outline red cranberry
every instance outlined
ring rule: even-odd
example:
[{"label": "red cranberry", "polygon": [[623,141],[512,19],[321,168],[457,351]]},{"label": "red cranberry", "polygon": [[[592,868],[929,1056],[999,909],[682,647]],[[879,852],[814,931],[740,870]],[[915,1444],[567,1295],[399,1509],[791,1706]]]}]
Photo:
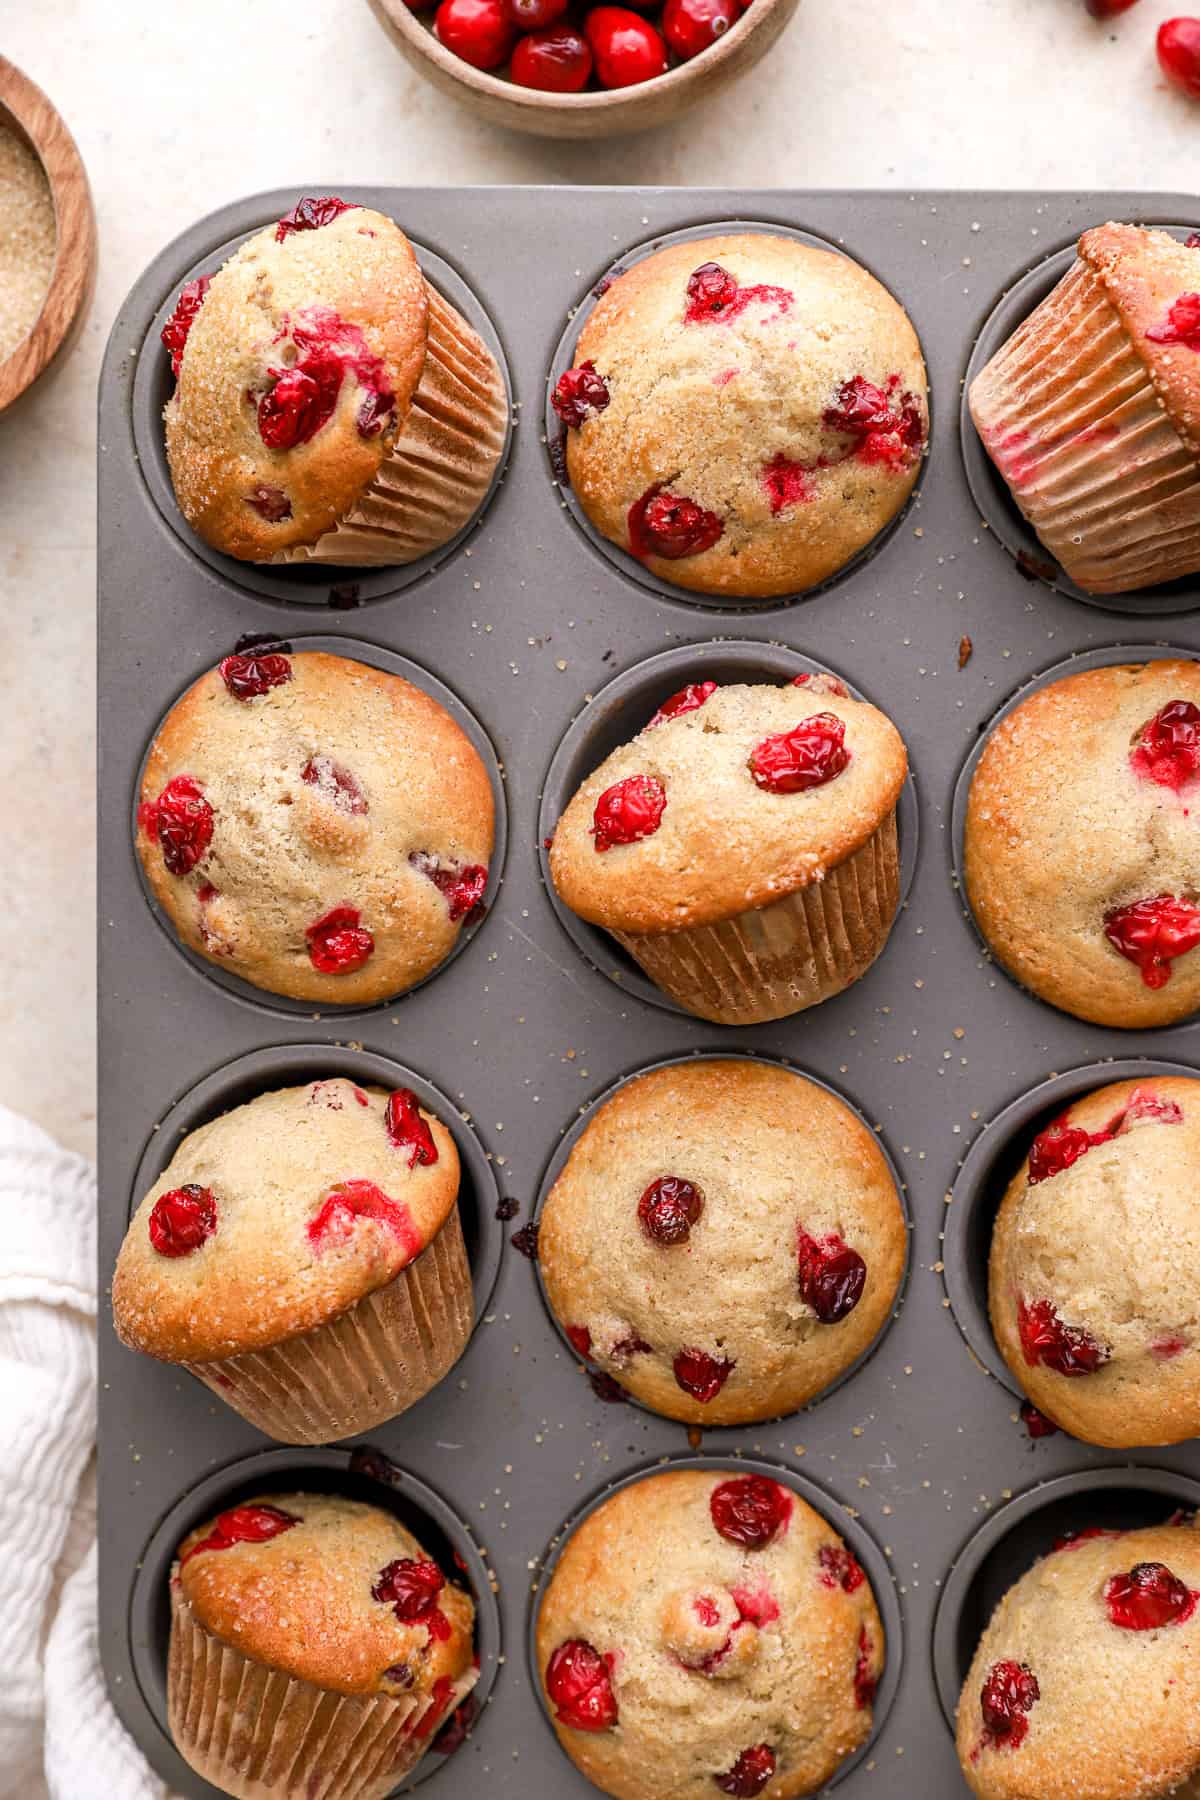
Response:
[{"label": "red cranberry", "polygon": [[365,437],[379,435],[395,407],[395,399],[383,361],[369,347],[360,328],[342,319],[331,307],[312,306],[290,327],[290,336],[298,358],[293,364],[267,370],[271,385],[257,402],[257,423],[261,438],[270,449],[286,450],[309,441],[327,424],[336,409],[344,377],[348,372],[366,392],[357,412],[357,430]]},{"label": "red cranberry", "polygon": [[1030,1439],[1037,1440],[1058,1434],[1060,1428],[1029,1401],[1022,1403],[1020,1410],[1020,1418]]},{"label": "red cranberry", "polygon": [[851,753],[845,748],[845,722],[835,714],[819,713],[805,719],[792,729],[764,738],[751,753],[747,766],[756,785],[766,791],[779,794],[805,791],[827,784],[843,772],[851,761]]},{"label": "red cranberry", "polygon": [[823,1545],[818,1553],[821,1571],[820,1582],[829,1589],[839,1586],[848,1594],[856,1592],[865,1582],[865,1573],[854,1554],[843,1545]]},{"label": "red cranberry", "polygon": [[355,209],[355,203],[348,203],[334,196],[319,197],[302,197],[293,209],[278,222],[275,233],[276,242],[282,243],[290,234],[319,229],[331,223],[345,211]]},{"label": "red cranberry", "polygon": [[180,1559],[181,1566],[200,1552],[225,1550],[241,1543],[259,1543],[268,1541],[302,1522],[299,1518],[269,1504],[237,1506],[219,1515],[208,1535],[190,1548]]},{"label": "red cranberry", "polygon": [[[1172,305],[1163,324],[1146,332],[1149,341],[1170,345],[1178,345],[1194,352],[1200,352],[1200,293],[1190,292],[1180,296]],[[1196,25],[1200,32],[1200,20]]]},{"label": "red cranberry", "polygon": [[435,1165],[438,1160],[438,1152],[429,1124],[421,1113],[417,1097],[410,1089],[402,1088],[390,1093],[385,1112],[385,1124],[388,1137],[393,1147],[407,1151],[409,1168]]},{"label": "red cranberry", "polygon": [[610,1355],[613,1360],[619,1362],[628,1361],[632,1356],[642,1354],[652,1354],[653,1347],[635,1334],[631,1334],[613,1345]]},{"label": "red cranberry", "polygon": [[318,1255],[332,1246],[345,1245],[353,1239],[355,1223],[360,1219],[373,1220],[385,1226],[400,1246],[407,1264],[419,1255],[425,1243],[405,1203],[393,1200],[374,1183],[361,1177],[338,1182],[307,1227],[307,1236]]},{"label": "red cranberry", "polygon": [[886,388],[881,388],[858,375],[846,381],[838,390],[834,405],[825,410],[822,421],[826,430],[856,439],[852,454],[868,464],[883,464],[896,471],[912,464],[925,442],[925,423],[920,401],[909,391],[901,392],[899,375],[889,377]]},{"label": "red cranberry", "polygon": [[564,372],[556,385],[552,398],[553,409],[568,428],[579,428],[590,413],[604,411],[610,403],[610,395],[605,378],[596,371],[594,362],[589,360]]},{"label": "red cranberry", "polygon": [[282,522],[292,517],[292,507],[290,499],[282,489],[264,484],[259,484],[247,498],[248,502],[267,522],[274,523]]},{"label": "red cranberry", "polygon": [[257,414],[258,428],[264,444],[273,449],[286,450],[309,441],[329,421],[335,409],[344,373],[341,361],[338,357],[310,358],[278,371],[272,370],[272,385],[258,402]]},{"label": "red cranberry", "polygon": [[714,1777],[715,1784],[724,1794],[752,1799],[761,1793],[775,1773],[776,1761],[773,1751],[767,1745],[757,1745],[742,1751],[732,1769],[726,1773]]},{"label": "red cranberry", "polygon": [[1167,704],[1145,725],[1130,755],[1130,764],[1138,775],[1155,783],[1177,791],[1195,779],[1200,770],[1200,709],[1190,701],[1178,700]]},{"label": "red cranberry", "polygon": [[427,1624],[429,1614],[437,1609],[437,1599],[446,1584],[441,1569],[434,1562],[399,1558],[385,1566],[370,1591],[375,1601],[392,1606],[397,1619],[407,1624]]},{"label": "red cranberry", "polygon": [[674,1357],[673,1368],[675,1380],[682,1389],[703,1404],[709,1403],[719,1394],[736,1365],[735,1361],[714,1358],[703,1351],[695,1349],[683,1349]]},{"label": "red cranberry", "polygon": [[456,1753],[467,1740],[478,1718],[479,1706],[474,1695],[467,1695],[435,1739],[431,1749],[436,1753],[445,1757]]},{"label": "red cranberry", "polygon": [[173,1259],[188,1255],[201,1247],[216,1231],[218,1222],[216,1200],[211,1190],[193,1182],[161,1195],[151,1211],[148,1229],[152,1245],[159,1254]]},{"label": "red cranberry", "polygon": [[1107,1134],[1102,1138],[1095,1138],[1084,1128],[1070,1124],[1064,1113],[1035,1138],[1029,1154],[1028,1169],[1028,1185],[1035,1185],[1069,1168],[1099,1141],[1106,1141]]},{"label": "red cranberry", "polygon": [[560,25],[522,37],[514,50],[510,66],[510,77],[516,84],[540,91],[570,93],[582,91],[586,86],[593,67],[592,52],[585,38],[570,25]]},{"label": "red cranberry", "polygon": [[806,687],[812,693],[849,698],[849,691],[844,683],[837,676],[821,671],[802,673],[793,678],[792,685],[799,687]]},{"label": "red cranberry", "polygon": [[1103,19],[1119,15],[1136,4],[1138,0],[1085,0],[1087,10],[1094,18]]},{"label": "red cranberry", "polygon": [[1096,1526],[1092,1526],[1076,1530],[1071,1528],[1054,1541],[1052,1548],[1055,1553],[1075,1550],[1085,1543],[1099,1539],[1116,1539],[1122,1535],[1119,1531],[1111,1530]]},{"label": "red cranberry", "polygon": [[1200,1596],[1193,1592],[1161,1562],[1138,1563],[1126,1573],[1113,1574],[1105,1583],[1103,1594],[1110,1621],[1119,1628],[1135,1631],[1153,1630],[1181,1622],[1191,1617]]},{"label": "red cranberry", "polygon": [[1027,1303],[1022,1297],[1018,1302],[1019,1333],[1026,1362],[1031,1367],[1041,1364],[1065,1376],[1078,1377],[1093,1373],[1107,1361],[1110,1352],[1081,1327],[1066,1324],[1060,1319],[1052,1302],[1047,1299]]},{"label": "red cranberry", "polygon": [[862,1711],[873,1704],[878,1686],[877,1678],[872,1669],[873,1645],[869,1634],[865,1626],[860,1628],[853,1682],[856,1705]]},{"label": "red cranberry", "polygon": [[181,775],[172,778],[155,801],[139,808],[139,821],[150,836],[158,839],[166,869],[177,877],[186,876],[203,859],[213,838],[214,810],[204,796],[202,785],[191,776]]},{"label": "red cranberry", "polygon": [[687,302],[684,314],[684,324],[728,322],[737,317],[752,305],[758,304],[775,309],[775,317],[789,312],[794,301],[794,294],[789,290],[764,284],[741,287],[735,277],[717,263],[707,263],[697,268],[689,278],[687,285]]},{"label": "red cranberry", "polygon": [[291,662],[287,656],[279,654],[236,654],[224,658],[219,665],[219,672],[230,695],[240,701],[246,701],[264,694],[272,688],[289,682],[292,678]]},{"label": "red cranberry", "polygon": [[987,1739],[992,1745],[1004,1744],[1014,1748],[1022,1742],[1028,1731],[1028,1714],[1040,1698],[1040,1688],[1036,1677],[1026,1665],[1007,1659],[997,1663],[989,1670],[981,1691],[981,1711]]},{"label": "red cranberry", "polygon": [[312,965],[318,972],[335,975],[353,972],[362,967],[372,955],[375,947],[372,933],[360,925],[361,913],[347,904],[332,909],[305,929]]},{"label": "red cranberry", "polygon": [[511,24],[520,32],[532,32],[555,24],[568,9],[569,0],[502,0],[502,10]]},{"label": "red cranberry", "polygon": [[173,376],[178,378],[187,339],[211,283],[211,277],[206,275],[189,282],[182,288],[172,315],[162,329],[161,340],[170,357]]},{"label": "red cranberry", "polygon": [[689,498],[676,495],[656,484],[647,490],[629,509],[627,523],[631,554],[642,560],[654,556],[668,560],[678,560],[707,551],[722,537],[724,529],[721,519]]},{"label": "red cranberry", "polygon": [[1171,979],[1171,961],[1200,946],[1200,909],[1186,900],[1163,893],[1111,911],[1104,918],[1104,933],[1116,950],[1139,968],[1145,985],[1152,989],[1161,989]]},{"label": "red cranberry", "polygon": [[573,1729],[596,1732],[611,1729],[618,1721],[618,1708],[612,1687],[610,1659],[602,1657],[585,1639],[571,1639],[558,1646],[549,1659],[545,1678],[547,1694],[559,1720]]},{"label": "red cranberry", "polygon": [[710,679],[702,682],[689,684],[665,700],[652,717],[644,729],[649,729],[661,723],[702,707],[717,689],[718,684]]},{"label": "red cranberry", "polygon": [[710,1497],[710,1511],[714,1529],[726,1540],[748,1550],[761,1550],[774,1541],[787,1527],[793,1508],[792,1496],[779,1483],[758,1474],[724,1481],[714,1488]]},{"label": "red cranberry", "polygon": [[1185,247],[1189,249],[1200,249],[1200,233],[1192,233],[1185,239]]},{"label": "red cranberry", "polygon": [[635,775],[624,779],[603,792],[596,804],[591,831],[597,853],[606,851],[615,846],[631,844],[653,835],[659,828],[667,803],[664,788],[653,776]]},{"label": "red cranberry", "polygon": [[624,7],[600,4],[587,13],[584,30],[594,56],[597,79],[604,88],[615,89],[643,83],[665,73],[667,69],[666,47],[660,33],[636,13]]},{"label": "red cranberry", "polygon": [[367,801],[355,776],[342,765],[325,755],[317,755],[309,760],[301,770],[300,777],[305,784],[317,788],[323,797],[340,810],[355,816],[365,815],[369,810]]},{"label": "red cranberry", "polygon": [[662,31],[668,45],[681,60],[689,60],[716,42],[740,16],[735,0],[667,0],[662,17]]},{"label": "red cranberry", "polygon": [[1161,24],[1157,36],[1157,54],[1160,67],[1167,80],[1194,99],[1200,98],[1200,18],[1178,17]]},{"label": "red cranberry", "polygon": [[788,507],[813,501],[817,494],[811,479],[812,471],[780,452],[763,468],[762,483],[767,493],[772,515],[776,516]]},{"label": "red cranberry", "polygon": [[864,1289],[867,1271],[864,1259],[835,1233],[828,1234],[818,1241],[800,1229],[797,1238],[798,1278],[801,1298],[815,1313],[820,1324],[834,1324],[845,1318],[859,1302]]},{"label": "red cranberry", "polygon": [[704,1206],[703,1191],[682,1177],[669,1175],[656,1179],[643,1193],[638,1204],[638,1217],[646,1234],[655,1242],[664,1246],[676,1246],[687,1242],[693,1225],[699,1220]]},{"label": "red cranberry", "polygon": [[583,1359],[590,1358],[592,1351],[592,1341],[590,1331],[586,1326],[578,1325],[568,1325],[566,1329],[566,1334],[572,1346]]},{"label": "red cranberry", "polygon": [[517,34],[499,0],[442,0],[435,15],[434,28],[436,36],[451,51],[472,66],[484,70],[497,69],[509,59]]},{"label": "red cranberry", "polygon": [[430,880],[447,901],[450,922],[455,923],[462,919],[472,922],[482,913],[489,872],[486,865],[446,866],[428,852],[410,852],[409,862]]}]

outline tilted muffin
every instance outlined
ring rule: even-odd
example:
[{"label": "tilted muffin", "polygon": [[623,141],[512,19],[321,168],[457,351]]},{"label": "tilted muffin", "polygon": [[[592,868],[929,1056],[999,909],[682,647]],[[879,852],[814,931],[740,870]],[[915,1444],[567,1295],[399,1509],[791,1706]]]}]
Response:
[{"label": "tilted muffin", "polygon": [[1112,222],[1082,235],[1073,267],[973,381],[968,398],[981,439],[1021,510],[1054,558],[1080,587],[1097,594],[1121,593],[1188,575],[1200,569],[1200,248],[1158,231]]},{"label": "tilted muffin", "polygon": [[563,902],[575,913],[610,932],[661,989],[689,1012],[720,1023],[745,1024],[790,1015],[838,993],[861,976],[884,947],[900,902],[900,869],[895,810],[908,769],[905,747],[893,724],[871,705],[851,698],[838,678],[817,673],[783,686],[693,684],[670,698],[632,742],[614,751],[580,786],[557,825],[549,855],[550,875]]},{"label": "tilted muffin", "polygon": [[1200,1334],[1196,1332],[1194,1296],[1200,1291],[1200,1227],[1194,1201],[1200,1181],[1200,1080],[1152,1076],[1104,1087],[1076,1101],[1035,1138],[1028,1157],[1010,1183],[996,1221],[990,1256],[990,1311],[996,1340],[1012,1373],[1038,1409],[1078,1439],[1114,1447],[1182,1442],[1200,1435]]},{"label": "tilted muffin", "polygon": [[407,564],[442,546],[468,522],[487,494],[506,439],[507,395],[496,361],[473,329],[425,279],[404,233],[386,215],[331,197],[305,197],[282,220],[250,237],[215,274],[187,283],[162,335],[178,384],[164,411],[168,460],[177,500],[188,524],[218,551],[252,562]]},{"label": "tilted muffin", "polygon": [[884,1664],[884,1634],[871,1587],[860,1564],[830,1525],[791,1490],[764,1476],[675,1469],[638,1480],[609,1497],[570,1535],[538,1610],[536,1643],[544,1693],[561,1745],[588,1780],[617,1800],[717,1800],[720,1794],[782,1800],[815,1793],[871,1734],[873,1701]]},{"label": "tilted muffin", "polygon": [[958,1704],[957,1748],[966,1782],[979,1800],[1182,1800],[1200,1794],[1200,1537],[1192,1525],[1176,1523],[1123,1532],[1089,1529],[1064,1540],[1023,1575],[1002,1598],[980,1641]]},{"label": "tilted muffin", "polygon": [[987,741],[970,786],[965,832],[965,888],[976,920],[992,951],[1022,983],[1046,1001],[1091,1022],[1122,1028],[1168,1025],[1189,1016],[1200,1001],[1200,843],[1193,814],[1200,789],[1200,663],[1164,659],[1144,664],[1108,666],[1070,675],[1034,692],[1001,720]]},{"label": "tilted muffin", "polygon": [[926,377],[919,342],[903,309],[885,288],[849,257],[783,237],[746,232],[670,245],[614,277],[578,336],[574,367],[559,380],[552,401],[565,426],[567,470],[584,510],[597,529],[663,579],[703,593],[753,597],[781,596],[815,586],[842,568],[896,516],[916,482],[928,431]]},{"label": "tilted muffin", "polygon": [[473,1320],[472,1286],[458,1209],[459,1159],[451,1133],[405,1087],[389,1093],[338,1077],[257,1096],[188,1134],[136,1210],[118,1257],[111,1294],[117,1335],[130,1347],[186,1368],[264,1433],[288,1443],[322,1442],[351,1436],[404,1411],[445,1376],[466,1347]]},{"label": "tilted muffin", "polygon": [[196,1528],[183,1540],[170,1578],[171,1630],[168,1669],[168,1719],[176,1748],[197,1774],[237,1800],[381,1800],[418,1763],[433,1735],[474,1686],[474,1605],[468,1593],[453,1584],[401,1522],[386,1510],[329,1494],[291,1493],[256,1497]]},{"label": "tilted muffin", "polygon": [[483,904],[493,843],[494,803],[486,768],[464,732],[436,700],[396,675],[324,652],[252,651],[227,657],[192,685],[167,715],[148,753],[141,785],[136,845],[150,888],[184,945],[262,989],[300,999],[352,1004],[378,1002],[408,990],[440,965]]},{"label": "tilted muffin", "polygon": [[690,1423],[733,1424],[774,1417],[803,1406],[851,1366],[870,1345],[890,1315],[906,1261],[906,1226],[892,1174],[874,1136],[842,1101],[817,1084],[776,1065],[744,1059],[672,1063],[627,1081],[591,1118],[547,1198],[539,1221],[538,1260],[549,1302],[575,1347],[653,1409]]}]

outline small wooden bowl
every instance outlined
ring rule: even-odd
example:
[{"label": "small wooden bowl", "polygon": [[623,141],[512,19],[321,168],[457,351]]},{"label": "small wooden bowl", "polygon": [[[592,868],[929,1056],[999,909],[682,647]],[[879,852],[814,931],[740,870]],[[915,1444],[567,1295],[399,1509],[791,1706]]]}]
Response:
[{"label": "small wooden bowl", "polygon": [[634,132],[668,123],[693,106],[712,97],[759,61],[775,43],[798,6],[800,0],[754,0],[727,33],[697,57],[642,85],[622,89],[576,94],[556,94],[523,88],[495,74],[479,71],[444,48],[422,17],[414,14],[404,0],[368,0],[376,16],[411,65],[443,91],[468,105],[477,116],[498,125],[559,139],[589,139]]},{"label": "small wooden bowl", "polygon": [[93,292],[96,266],[96,228],[91,194],[84,165],[69,130],[45,94],[12,63],[0,55],[0,122],[14,131],[38,156],[49,182],[56,217],[56,248],[49,286],[40,313],[27,337],[0,365],[0,414],[43,373],[80,326]]}]

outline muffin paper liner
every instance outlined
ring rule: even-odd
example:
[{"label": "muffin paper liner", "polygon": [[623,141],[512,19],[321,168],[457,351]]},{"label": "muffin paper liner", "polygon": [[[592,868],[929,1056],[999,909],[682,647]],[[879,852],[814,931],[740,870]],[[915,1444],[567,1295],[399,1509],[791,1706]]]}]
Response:
[{"label": "muffin paper liner", "polygon": [[747,911],[716,924],[677,932],[648,934],[610,933],[667,995],[696,1016],[721,1024],[744,1025],[789,1016],[837,994],[860,977],[884,948],[899,905],[901,872],[894,810],[859,850],[820,880],[760,909]]},{"label": "muffin paper liner", "polygon": [[442,547],[468,523],[485,499],[506,441],[508,404],[503,378],[493,356],[476,332],[428,282],[429,330],[425,366],[408,415],[390,454],[356,505],[314,543],[279,552],[272,562],[310,562],[365,566],[406,565]]},{"label": "muffin paper liner", "polygon": [[474,1314],[471,1277],[457,1205],[423,1253],[390,1283],[368,1295],[335,1320],[266,1349],[214,1361],[181,1365],[266,1435],[288,1444],[324,1443],[355,1435],[402,1413],[430,1390],[455,1365],[469,1340]]},{"label": "muffin paper liner", "polygon": [[[171,1587],[172,1622],[168,1663],[168,1716],[172,1736],[181,1755],[198,1774],[236,1800],[381,1800],[422,1758],[432,1734],[416,1735],[431,1706],[430,1696],[341,1695],[261,1664],[215,1636],[197,1621],[175,1578]],[[440,1725],[473,1687],[477,1673],[470,1669],[456,1685],[452,1704],[436,1721]]]},{"label": "muffin paper liner", "polygon": [[980,373],[970,389],[970,409],[985,446],[1021,510],[1049,552],[1078,586],[1092,593],[1119,593],[1172,580],[1200,569],[1200,462],[1187,448],[1158,397],[1146,365],[1100,281],[1087,264],[1080,260]]}]

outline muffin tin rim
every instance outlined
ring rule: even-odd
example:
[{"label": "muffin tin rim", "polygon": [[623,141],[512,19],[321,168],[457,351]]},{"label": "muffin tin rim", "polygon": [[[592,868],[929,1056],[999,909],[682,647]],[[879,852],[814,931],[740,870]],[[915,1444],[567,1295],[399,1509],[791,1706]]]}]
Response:
[{"label": "muffin tin rim", "polygon": [[[900,1276],[888,1314],[864,1350],[835,1379],[808,1400],[787,1413],[732,1424],[710,1423],[694,1428],[655,1409],[622,1386],[623,1401],[643,1414],[683,1429],[701,1429],[707,1435],[766,1429],[811,1411],[852,1380],[881,1349],[907,1299],[913,1267],[913,1241],[916,1228],[909,1193],[882,1129],[874,1128],[856,1099],[788,1058],[737,1046],[730,1048],[697,1048],[635,1065],[588,1100],[569,1123],[563,1126],[543,1167],[529,1219],[539,1227],[544,1205],[582,1134],[603,1107],[634,1079],[658,1070],[700,1062],[737,1060],[760,1063],[806,1080],[842,1104],[865,1129],[879,1149],[894,1184],[905,1229],[905,1253]],[[539,1256],[533,1257],[533,1272],[545,1319],[574,1365],[589,1363],[570,1342],[547,1297]]]},{"label": "muffin tin rim", "polygon": [[686,1451],[636,1465],[600,1487],[563,1519],[554,1537],[538,1559],[538,1576],[528,1600],[525,1647],[530,1685],[539,1714],[557,1745],[557,1736],[543,1690],[537,1655],[537,1629],[540,1610],[566,1545],[583,1524],[619,1492],[657,1474],[683,1471],[765,1475],[808,1504],[850,1547],[866,1571],[884,1632],[885,1662],[873,1705],[871,1731],[860,1747],[844,1759],[819,1792],[829,1792],[865,1761],[885,1728],[899,1692],[905,1652],[905,1620],[900,1589],[887,1556],[876,1541],[873,1531],[814,1479],[758,1453],[715,1455]]},{"label": "muffin tin rim", "polygon": [[[567,511],[577,532],[595,557],[631,585],[675,606],[736,619],[783,612],[816,598],[860,571],[885,549],[912,508],[918,506],[932,456],[935,427],[934,393],[922,340],[905,302],[872,264],[821,233],[785,220],[731,219],[727,217],[641,239],[610,262],[583,290],[567,313],[563,329],[551,353],[547,369],[542,422],[547,464],[559,511]],[[586,515],[570,482],[557,471],[551,446],[562,438],[565,471],[565,428],[554,411],[551,400],[560,375],[572,365],[575,343],[604,291],[596,292],[602,282],[614,283],[626,270],[671,245],[729,232],[788,237],[808,247],[830,252],[864,268],[899,306],[917,338],[926,385],[927,434],[914,483],[898,510],[849,560],[816,585],[778,597],[721,595],[685,589],[651,572],[630,553],[604,536]]]},{"label": "muffin tin rim", "polygon": [[400,1006],[434,982],[476,941],[488,924],[503,885],[509,852],[508,796],[504,764],[491,733],[472,708],[440,676],[403,653],[393,651],[371,639],[320,631],[303,634],[281,633],[278,639],[254,646],[261,654],[286,643],[286,655],[322,652],[399,677],[437,703],[462,730],[485,768],[493,801],[493,841],[482,913],[475,921],[465,920],[446,956],[420,980],[399,993],[374,1001],[343,1004],[333,1000],[304,1000],[256,986],[215,960],[206,959],[183,942],[150,888],[137,848],[139,802],[143,779],[153,744],[176,706],[197,682],[218,668],[221,657],[209,663],[180,687],[153,725],[135,773],[131,797],[128,851],[133,860],[135,876],[150,916],[172,948],[194,974],[218,988],[234,1001],[277,1019],[328,1019],[336,1023],[366,1017]]},{"label": "muffin tin rim", "polygon": [[[654,984],[608,932],[576,915],[559,896],[550,873],[547,839],[551,839],[577,787],[565,792],[570,768],[606,707],[626,702],[643,677],[663,672],[663,683],[696,667],[705,655],[758,667],[776,664],[782,682],[791,674],[807,672],[832,674],[848,688],[850,698],[871,705],[877,704],[838,670],[804,652],[778,641],[715,637],[657,651],[615,672],[574,714],[560,736],[539,785],[536,848],[540,886],[558,924],[586,965],[625,994],[708,1029],[751,1030],[752,1026],[722,1027],[689,1012]],[[909,900],[920,857],[920,810],[914,770],[910,762],[895,808],[900,858],[900,899],[888,938],[875,961],[880,963],[888,954],[890,939]],[[769,681],[753,682],[747,673],[747,685],[777,685]],[[835,993],[822,1006],[841,997]]]}]

